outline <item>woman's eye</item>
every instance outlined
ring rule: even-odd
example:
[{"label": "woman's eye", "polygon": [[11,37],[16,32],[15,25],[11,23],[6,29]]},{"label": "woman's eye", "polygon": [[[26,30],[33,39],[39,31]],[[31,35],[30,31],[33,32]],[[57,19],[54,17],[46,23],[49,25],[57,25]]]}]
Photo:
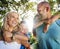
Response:
[{"label": "woman's eye", "polygon": [[18,19],[18,18],[17,17],[17,19]]}]

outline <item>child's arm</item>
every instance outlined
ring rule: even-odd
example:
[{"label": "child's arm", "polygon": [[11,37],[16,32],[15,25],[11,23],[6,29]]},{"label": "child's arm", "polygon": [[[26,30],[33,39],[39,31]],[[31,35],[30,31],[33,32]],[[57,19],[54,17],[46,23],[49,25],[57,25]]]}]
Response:
[{"label": "child's arm", "polygon": [[14,37],[14,41],[16,41],[18,43],[23,45],[28,49],[30,48],[30,44],[28,42],[28,37],[24,35],[20,34],[22,35],[15,35]]},{"label": "child's arm", "polygon": [[44,32],[47,32],[48,28],[49,28],[50,24],[54,22],[60,18],[60,14],[58,14],[53,16],[49,19],[44,21],[41,21],[34,25],[35,28],[39,27],[42,23],[43,25],[43,22],[47,22],[47,24],[44,28]]},{"label": "child's arm", "polygon": [[49,19],[48,20],[46,26],[45,25],[44,29],[45,34],[47,32],[50,25],[51,24],[60,18],[60,14],[58,14],[53,16]]},{"label": "child's arm", "polygon": [[36,28],[43,24],[44,21],[41,21],[37,23],[35,25],[34,23],[34,28]]},{"label": "child's arm", "polygon": [[15,33],[14,38],[17,39],[25,41],[28,41],[28,37],[22,34],[20,35],[21,34],[16,34]]},{"label": "child's arm", "polygon": [[43,21],[41,21],[41,17],[38,13],[34,18],[34,26],[33,24],[34,29],[38,27],[42,24],[43,24]]},{"label": "child's arm", "polygon": [[55,15],[51,18],[52,22],[52,23],[60,18],[60,14],[56,14],[58,15]]},{"label": "child's arm", "polygon": [[58,14],[51,17],[51,18],[45,21],[41,21],[37,23],[36,21],[36,25],[35,23],[34,28],[36,28],[40,26],[42,24],[44,23],[42,22],[46,22],[50,24],[59,19],[60,18],[60,14]]},{"label": "child's arm", "polygon": [[30,43],[29,45],[28,41],[21,41],[22,46],[23,45],[28,49],[30,49]]}]

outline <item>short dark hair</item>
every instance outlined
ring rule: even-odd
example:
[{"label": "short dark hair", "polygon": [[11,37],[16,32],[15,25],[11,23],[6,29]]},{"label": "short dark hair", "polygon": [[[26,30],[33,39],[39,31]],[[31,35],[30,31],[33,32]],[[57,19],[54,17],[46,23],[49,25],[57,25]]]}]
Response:
[{"label": "short dark hair", "polygon": [[39,7],[43,5],[46,7],[49,7],[50,9],[50,6],[48,2],[44,1],[42,2],[40,2],[37,7],[37,9],[39,5]]}]

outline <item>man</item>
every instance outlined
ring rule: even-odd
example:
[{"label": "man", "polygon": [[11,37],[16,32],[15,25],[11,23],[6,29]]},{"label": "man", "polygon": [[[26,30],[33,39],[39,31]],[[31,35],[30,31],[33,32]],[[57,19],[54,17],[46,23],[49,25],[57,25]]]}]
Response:
[{"label": "man", "polygon": [[[37,20],[41,20],[37,22],[35,22],[34,27],[36,31],[36,34],[38,42],[39,48],[37,49],[60,49],[60,20],[56,20],[60,17],[60,14],[52,16],[51,13],[50,6],[48,2],[42,2],[38,4],[37,9],[39,15],[36,17],[40,17],[40,19],[37,18]],[[36,18],[35,17],[35,19],[36,19]]]}]

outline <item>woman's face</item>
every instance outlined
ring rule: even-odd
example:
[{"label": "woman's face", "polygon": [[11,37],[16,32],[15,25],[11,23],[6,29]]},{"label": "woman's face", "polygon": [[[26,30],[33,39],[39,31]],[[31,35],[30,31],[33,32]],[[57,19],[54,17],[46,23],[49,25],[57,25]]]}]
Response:
[{"label": "woman's face", "polygon": [[14,13],[13,12],[10,16],[9,18],[8,16],[8,22],[9,26],[14,27],[18,24],[19,18],[18,14]]}]

